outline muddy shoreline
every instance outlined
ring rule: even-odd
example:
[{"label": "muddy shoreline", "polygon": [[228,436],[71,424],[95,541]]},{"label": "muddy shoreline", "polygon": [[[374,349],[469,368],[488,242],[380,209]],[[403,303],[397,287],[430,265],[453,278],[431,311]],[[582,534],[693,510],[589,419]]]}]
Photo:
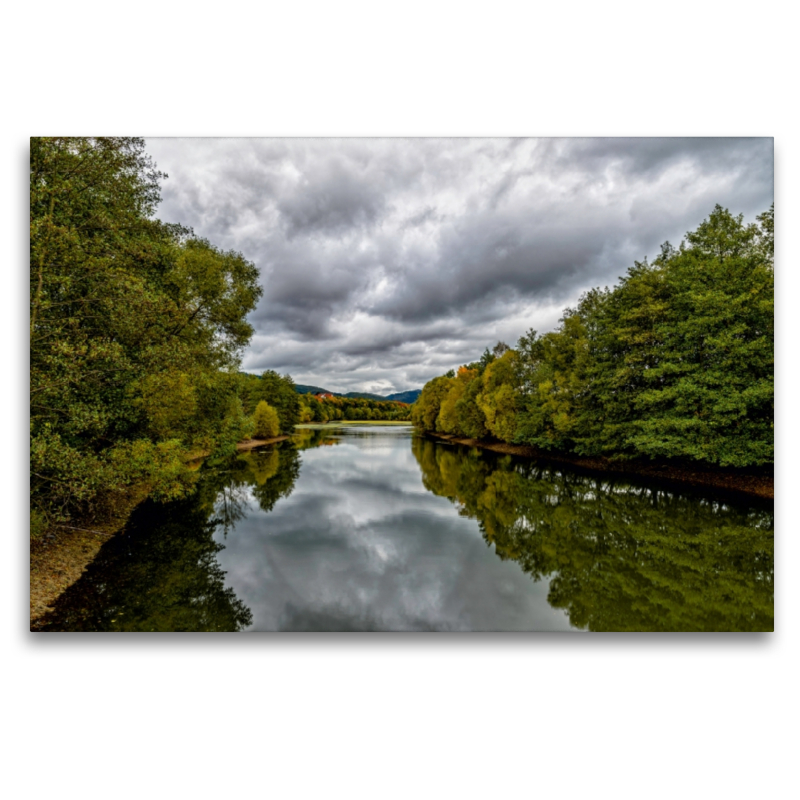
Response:
[{"label": "muddy shoreline", "polygon": [[610,473],[656,479],[674,485],[701,487],[774,500],[774,475],[760,474],[751,474],[735,470],[711,469],[682,465],[628,461],[614,461],[600,457],[580,457],[542,451],[533,447],[459,437],[454,435],[425,432],[426,436],[454,443],[557,464],[563,464],[597,473]]}]

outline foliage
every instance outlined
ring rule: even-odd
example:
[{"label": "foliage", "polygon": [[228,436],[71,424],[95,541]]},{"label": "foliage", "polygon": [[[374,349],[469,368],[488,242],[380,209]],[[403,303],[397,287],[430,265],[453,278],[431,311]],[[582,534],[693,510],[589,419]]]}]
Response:
[{"label": "foliage", "polygon": [[272,370],[267,370],[258,376],[241,373],[240,378],[242,382],[242,393],[246,407],[252,414],[259,402],[263,400],[276,410],[279,421],[279,431],[283,433],[291,433],[295,424],[301,420],[302,403],[301,398],[296,391],[293,379],[288,375],[280,375]]},{"label": "foliage", "polygon": [[239,401],[236,367],[253,330],[245,319],[261,294],[256,267],[237,253],[221,251],[189,230],[154,219],[161,177],[137,138],[35,138],[31,140],[30,187],[30,288],[31,502],[38,515],[51,520],[90,510],[101,492],[112,495],[134,481],[150,482],[159,497],[177,497],[191,489],[193,481],[183,462],[192,450],[230,451],[250,426]]},{"label": "foliage", "polygon": [[441,405],[452,387],[454,378],[445,376],[441,376],[430,381],[424,386],[420,396],[412,407],[411,418],[413,424],[425,430],[436,430],[436,422],[440,412]]},{"label": "foliage", "polygon": [[353,397],[337,396],[322,398],[318,398],[311,395],[304,395],[302,399],[301,418],[303,422],[326,422],[334,420],[376,420],[401,421],[410,419],[410,409],[407,404],[397,401],[382,400],[378,401],[360,397]]},{"label": "foliage", "polygon": [[469,385],[478,375],[477,371],[462,366],[452,381],[448,392],[441,404],[436,421],[436,429],[441,432],[464,435],[465,433],[460,422],[460,415],[457,410],[457,406]]},{"label": "foliage", "polygon": [[517,352],[507,348],[487,366],[481,378],[482,384],[481,392],[476,396],[476,404],[484,414],[487,428],[496,438],[506,441],[513,441],[516,434],[518,412],[520,403],[517,374],[519,358]]},{"label": "foliage", "polygon": [[667,243],[653,262],[636,262],[614,289],[587,291],[575,309],[566,309],[556,330],[541,336],[530,330],[513,351],[501,343],[468,368],[480,376],[463,386],[444,375],[426,384],[413,415],[414,424],[423,429],[484,436],[584,455],[685,459],[728,467],[749,467],[773,464],[774,444],[774,208],[764,213],[750,226],[717,205],[711,215],[675,249]]},{"label": "foliage", "polygon": [[276,409],[271,406],[262,399],[257,406],[254,415],[254,437],[263,439],[272,438],[278,435],[280,428],[280,423]]}]

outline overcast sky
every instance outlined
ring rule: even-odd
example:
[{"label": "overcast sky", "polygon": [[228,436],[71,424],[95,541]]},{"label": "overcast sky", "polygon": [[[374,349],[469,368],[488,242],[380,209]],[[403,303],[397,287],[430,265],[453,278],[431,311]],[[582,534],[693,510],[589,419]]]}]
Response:
[{"label": "overcast sky", "polygon": [[554,328],[562,311],[592,286],[613,285],[634,261],[653,256],[666,239],[676,244],[719,203],[750,221],[773,201],[773,139],[147,139],[147,149],[169,178],[163,182],[159,218],[187,225],[219,247],[239,251],[258,266],[265,295],[250,319],[256,331],[243,359],[243,370],[259,373],[267,368],[291,374],[295,381],[343,392],[354,390],[387,393],[421,387],[428,379],[474,359],[500,339],[512,346],[530,327],[542,332]]}]

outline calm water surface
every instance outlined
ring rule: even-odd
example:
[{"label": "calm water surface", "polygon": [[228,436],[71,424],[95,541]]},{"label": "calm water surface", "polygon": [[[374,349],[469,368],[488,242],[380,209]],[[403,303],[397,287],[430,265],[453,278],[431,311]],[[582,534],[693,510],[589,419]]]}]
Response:
[{"label": "calm water surface", "polygon": [[773,630],[773,504],[723,500],[710,495],[669,492],[653,484],[604,479],[413,436],[410,427],[381,425],[303,427],[291,441],[203,467],[194,497],[172,504],[145,503],[133,515],[124,533],[108,541],[83,577],[61,597],[47,621],[46,630],[119,631],[358,631]]}]

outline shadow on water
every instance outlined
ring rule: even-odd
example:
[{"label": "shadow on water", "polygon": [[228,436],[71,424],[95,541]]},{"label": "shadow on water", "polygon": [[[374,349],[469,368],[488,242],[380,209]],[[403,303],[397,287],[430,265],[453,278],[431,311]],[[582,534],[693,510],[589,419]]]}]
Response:
[{"label": "shadow on water", "polygon": [[550,578],[549,604],[566,611],[573,626],[598,631],[773,631],[774,564],[772,504],[725,501],[696,494],[684,495],[618,479],[599,478],[462,447],[442,447],[436,442],[417,437],[411,445],[428,490],[451,501],[461,515],[478,519],[483,537],[501,559],[512,559],[535,581]]},{"label": "shadow on water", "polygon": [[[273,629],[311,630],[428,629],[530,629],[533,605],[565,613],[564,626],[596,631],[765,631],[773,629],[773,516],[770,505],[662,490],[649,483],[591,477],[568,470],[415,437],[405,444],[410,432],[327,427],[300,429],[292,440],[204,466],[196,494],[186,500],[162,505],[149,501],[136,509],[123,533],[108,541],[82,577],[59,598],[39,629],[53,631],[241,631],[274,614]],[[289,500],[300,478],[302,452],[312,450],[298,492]],[[407,620],[392,616],[403,602]]]}]

